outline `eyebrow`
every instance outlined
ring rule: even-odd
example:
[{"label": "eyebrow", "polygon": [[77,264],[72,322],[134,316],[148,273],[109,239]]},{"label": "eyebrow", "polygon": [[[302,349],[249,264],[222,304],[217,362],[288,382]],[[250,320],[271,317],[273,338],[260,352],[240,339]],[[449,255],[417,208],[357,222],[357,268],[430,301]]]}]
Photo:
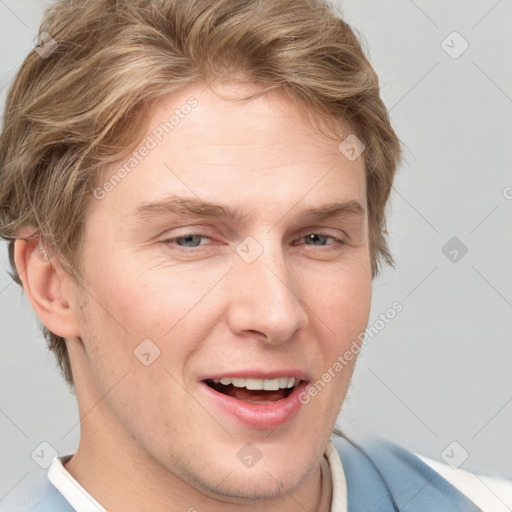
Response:
[{"label": "eyebrow", "polygon": [[[193,198],[170,196],[158,202],[144,202],[135,209],[133,216],[138,219],[142,220],[173,215],[193,217],[214,218],[231,221],[240,222],[248,220],[249,215],[242,212],[240,208],[233,208],[228,206]],[[356,200],[348,200],[328,203],[301,211],[293,216],[311,222],[318,221],[334,217],[345,217],[349,216],[364,217],[366,212],[362,205]]]}]

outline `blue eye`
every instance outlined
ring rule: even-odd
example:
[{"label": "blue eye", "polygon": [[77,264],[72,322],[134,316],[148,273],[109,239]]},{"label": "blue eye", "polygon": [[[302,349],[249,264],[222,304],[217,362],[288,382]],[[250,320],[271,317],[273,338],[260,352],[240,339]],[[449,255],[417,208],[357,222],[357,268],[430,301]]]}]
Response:
[{"label": "blue eye", "polygon": [[326,235],[316,233],[313,233],[308,235],[302,238],[306,241],[307,246],[308,245],[321,245],[319,246],[327,245],[327,240],[330,239],[328,238],[333,239],[333,237]]},{"label": "blue eye", "polygon": [[187,247],[194,248],[205,244],[201,243],[201,239],[210,239],[204,235],[196,234],[189,234],[182,236],[178,237],[167,240],[166,242],[173,243],[181,247]]},{"label": "blue eye", "polygon": [[322,246],[329,245],[333,245],[333,243],[328,243],[329,238],[335,242],[343,244],[344,242],[341,240],[329,235],[318,233],[311,233],[301,238],[305,241],[305,245]]},{"label": "blue eye", "polygon": [[[212,240],[210,237],[197,233],[191,233],[167,239],[162,242],[168,245],[185,249],[191,249],[198,248],[201,246],[209,245]],[[342,240],[330,235],[319,233],[310,233],[301,237],[294,242],[293,245],[302,244],[314,247],[321,247],[326,246],[332,249],[342,246],[345,242]]]}]

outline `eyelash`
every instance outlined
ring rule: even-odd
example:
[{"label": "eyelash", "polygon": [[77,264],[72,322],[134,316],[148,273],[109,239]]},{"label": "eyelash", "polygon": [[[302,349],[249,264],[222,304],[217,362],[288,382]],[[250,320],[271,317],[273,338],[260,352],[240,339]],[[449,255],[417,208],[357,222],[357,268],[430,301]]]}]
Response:
[{"label": "eyelash", "polygon": [[[181,250],[188,252],[192,252],[193,249],[198,249],[204,246],[210,244],[201,244],[195,247],[191,247],[181,246],[174,243],[178,240],[189,237],[199,237],[208,239],[212,241],[212,238],[208,236],[201,233],[193,233],[191,232],[175,237],[163,240],[162,243],[169,245],[174,245]],[[332,235],[320,232],[312,232],[303,235],[296,240],[302,240],[309,236],[313,235],[317,235],[325,237],[334,240],[334,243],[329,244],[313,245],[309,245],[312,247],[328,247],[335,250],[346,244],[345,240],[335,237]],[[297,245],[294,242],[293,245]],[[338,247],[331,247],[336,246]]]}]

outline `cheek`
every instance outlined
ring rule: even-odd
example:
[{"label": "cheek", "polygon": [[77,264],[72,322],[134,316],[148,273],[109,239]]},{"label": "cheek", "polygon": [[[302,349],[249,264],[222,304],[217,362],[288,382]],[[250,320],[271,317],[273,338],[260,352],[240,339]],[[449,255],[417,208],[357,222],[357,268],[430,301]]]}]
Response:
[{"label": "cheek", "polygon": [[118,328],[121,339],[130,337],[134,343],[138,339],[143,340],[151,335],[161,339],[177,324],[194,302],[199,299],[202,288],[199,282],[192,286],[187,286],[183,276],[173,268],[148,268],[143,259],[138,259],[129,254],[105,255],[103,266],[92,271],[94,286],[94,294],[105,313],[102,320],[114,328]]},{"label": "cheek", "polygon": [[316,287],[314,297],[310,297],[311,303],[317,305],[312,309],[317,313],[311,316],[316,326],[318,341],[317,350],[321,355],[320,364],[315,375],[315,379],[304,398],[306,402],[317,408],[316,416],[324,419],[322,424],[328,427],[334,423],[344,401],[361,347],[362,337],[369,319],[371,300],[371,278],[367,272],[355,272],[340,275],[325,285]]},{"label": "cheek", "polygon": [[[129,370],[133,376],[138,375],[139,388],[154,385],[153,389],[160,389],[162,380],[178,392],[166,369],[181,382],[185,377],[184,373],[188,363],[202,349],[202,340],[206,339],[219,321],[219,307],[222,302],[219,297],[220,286],[213,290],[218,279],[219,272],[201,274],[200,280],[195,273],[174,268],[145,268],[141,265],[125,265],[110,266],[108,273],[106,264],[94,278],[95,285],[93,293],[97,301],[90,300],[90,308],[87,312],[88,322],[84,327],[88,336],[87,345],[90,359],[98,377],[102,379],[102,388],[107,388]],[[150,367],[145,367],[137,356],[154,361]],[[161,371],[157,376],[158,367]]]},{"label": "cheek", "polygon": [[[160,326],[151,325],[151,321],[159,317],[159,311],[145,302],[116,302],[117,307],[96,289],[97,297],[105,301],[102,305],[90,298],[83,312],[82,329],[83,341],[86,348],[90,376],[94,385],[89,388],[94,403],[103,400],[112,414],[135,436],[142,439],[154,431],[155,435],[167,435],[176,428],[192,414],[191,407],[187,407],[187,395],[182,392],[183,370],[187,360],[196,349],[193,344],[195,334],[185,323],[181,329],[176,328],[165,337],[160,333],[169,330],[169,323],[164,323]],[[185,411],[179,415],[183,420],[171,422],[167,419],[175,417],[176,411]],[[135,294],[130,288],[123,286],[123,293]],[[104,304],[109,306],[108,312]]]},{"label": "cheek", "polygon": [[320,401],[329,411],[333,404],[341,407],[341,402],[346,393],[361,346],[361,340],[369,319],[371,300],[371,275],[360,265],[351,272],[336,272],[336,276],[317,285],[308,302],[314,312],[310,317],[315,324],[318,338],[318,350],[321,355],[321,366],[318,370],[318,375],[323,382],[318,385],[318,390],[328,387],[329,391],[322,394]]},{"label": "cheek", "polygon": [[338,268],[328,273],[323,273],[316,276],[311,276],[312,290],[307,299],[307,304],[321,319],[325,317],[326,323],[339,335],[344,338],[343,334],[345,330],[351,331],[354,327],[365,327],[369,316],[371,301],[372,289],[371,272],[365,265],[350,265],[350,268]]}]

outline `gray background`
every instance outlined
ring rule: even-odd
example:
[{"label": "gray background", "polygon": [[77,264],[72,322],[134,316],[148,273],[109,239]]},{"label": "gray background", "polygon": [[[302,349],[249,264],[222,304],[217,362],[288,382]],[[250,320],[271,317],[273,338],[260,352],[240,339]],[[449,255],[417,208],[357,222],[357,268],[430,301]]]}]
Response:
[{"label": "gray background", "polygon": [[[459,458],[469,455],[461,468],[512,477],[512,239],[511,232],[512,198],[512,138],[512,79],[511,52],[512,0],[346,0],[340,3],[345,19],[364,34],[369,56],[380,76],[383,94],[395,127],[406,147],[405,162],[398,174],[390,206],[389,228],[391,248],[397,262],[397,269],[385,268],[383,276],[375,280],[370,325],[396,301],[403,303],[403,310],[362,351],[339,424],[351,436],[379,435],[439,461],[444,449],[455,440],[454,455]],[[71,453],[77,447],[79,428],[75,399],[56,370],[53,355],[48,353],[28,301],[9,277],[6,244],[0,242],[0,329],[1,343],[0,376],[0,500],[22,480],[43,471],[31,458],[32,451],[43,441],[49,442],[60,454]],[[3,106],[7,87],[30,46],[46,2],[35,0],[0,0],[0,102]],[[469,249],[454,263],[441,249],[454,236]],[[458,52],[463,41],[449,34],[456,30],[470,46],[459,58],[451,58],[445,51]]]}]

